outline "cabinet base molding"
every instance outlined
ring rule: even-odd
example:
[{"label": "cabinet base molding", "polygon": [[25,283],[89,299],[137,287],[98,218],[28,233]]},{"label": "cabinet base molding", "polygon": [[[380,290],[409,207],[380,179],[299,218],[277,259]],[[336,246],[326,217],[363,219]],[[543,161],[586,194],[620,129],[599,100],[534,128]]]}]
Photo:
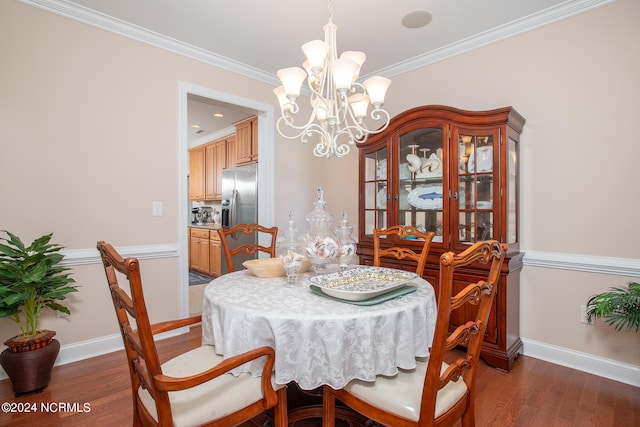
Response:
[{"label": "cabinet base molding", "polygon": [[511,371],[515,362],[522,353],[523,355],[523,344],[520,338],[517,339],[506,351],[502,351],[496,348],[486,344],[481,347],[481,358],[489,365],[493,367],[507,372]]}]

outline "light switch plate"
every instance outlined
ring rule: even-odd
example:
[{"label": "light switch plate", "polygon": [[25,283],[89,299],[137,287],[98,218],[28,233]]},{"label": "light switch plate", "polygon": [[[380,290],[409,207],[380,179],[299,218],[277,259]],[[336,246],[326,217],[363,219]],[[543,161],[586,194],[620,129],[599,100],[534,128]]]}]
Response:
[{"label": "light switch plate", "polygon": [[158,201],[153,201],[152,204],[152,216],[158,217],[163,215],[163,209],[162,202]]}]

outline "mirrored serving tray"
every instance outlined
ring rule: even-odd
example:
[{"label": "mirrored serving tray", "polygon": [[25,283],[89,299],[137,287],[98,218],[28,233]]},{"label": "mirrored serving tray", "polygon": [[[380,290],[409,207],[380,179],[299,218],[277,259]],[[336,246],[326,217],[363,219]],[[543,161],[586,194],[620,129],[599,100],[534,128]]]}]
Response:
[{"label": "mirrored serving tray", "polygon": [[313,284],[319,287],[322,292],[333,297],[351,301],[361,301],[376,297],[383,294],[402,287],[412,280],[419,276],[416,273],[381,267],[369,267],[364,266],[340,272],[312,276],[308,280]]}]

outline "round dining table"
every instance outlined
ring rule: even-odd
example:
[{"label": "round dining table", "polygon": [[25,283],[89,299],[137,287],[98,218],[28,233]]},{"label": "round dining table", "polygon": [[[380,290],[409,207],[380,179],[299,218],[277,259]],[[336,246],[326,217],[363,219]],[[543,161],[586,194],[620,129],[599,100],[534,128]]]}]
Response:
[{"label": "round dining table", "polygon": [[[417,276],[406,285],[415,287],[415,291],[377,304],[360,305],[323,296],[310,289],[309,273],[299,275],[297,285],[287,286],[285,277],[260,278],[245,270],[224,274],[212,281],[205,287],[202,318],[203,344],[215,345],[217,354],[230,357],[260,346],[271,346],[275,351],[275,381],[279,384],[297,383],[301,389],[312,390],[326,384],[338,390],[354,379],[373,381],[377,375],[395,375],[399,369],[411,369],[416,367],[416,357],[428,357],[436,322],[437,310],[434,288],[425,280]],[[258,360],[245,364],[231,373],[237,375],[243,372],[260,375],[264,361]]]}]

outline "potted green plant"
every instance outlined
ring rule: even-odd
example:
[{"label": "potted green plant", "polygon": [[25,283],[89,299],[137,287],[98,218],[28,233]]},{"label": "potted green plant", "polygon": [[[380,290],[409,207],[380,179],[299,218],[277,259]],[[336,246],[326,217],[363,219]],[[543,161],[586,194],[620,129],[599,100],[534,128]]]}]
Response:
[{"label": "potted green plant", "polygon": [[74,279],[70,277],[69,268],[59,265],[64,256],[58,252],[64,247],[50,242],[53,234],[41,236],[27,246],[16,236],[5,230],[1,231],[7,235],[0,238],[0,317],[10,318],[19,328],[21,333],[5,341],[6,348],[0,355],[0,363],[11,380],[14,393],[22,394],[41,390],[48,385],[52,368],[59,351],[60,343],[53,338],[55,331],[41,330],[39,324],[42,311],[47,308],[70,315],[69,309],[59,303],[70,293],[78,290]]},{"label": "potted green plant", "polygon": [[625,287],[612,287],[607,291],[592,296],[587,303],[587,320],[589,324],[593,323],[594,319],[599,318],[603,318],[608,325],[612,326],[619,331],[623,329],[638,332],[640,329],[640,283],[635,282],[631,282]]}]

